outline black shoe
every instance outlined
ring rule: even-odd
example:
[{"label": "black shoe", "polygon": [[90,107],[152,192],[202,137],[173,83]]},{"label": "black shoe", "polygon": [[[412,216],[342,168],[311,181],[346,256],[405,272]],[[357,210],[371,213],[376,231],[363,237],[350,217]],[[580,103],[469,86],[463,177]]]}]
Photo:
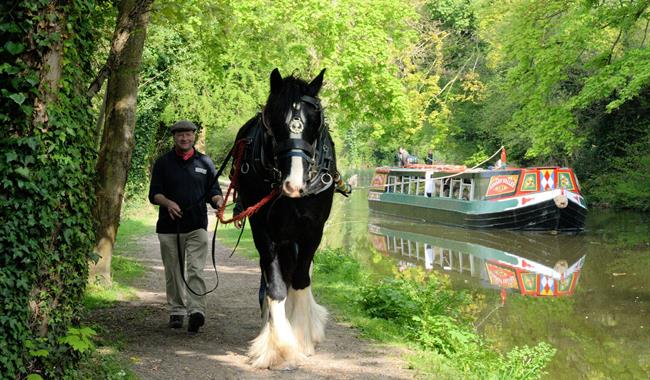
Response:
[{"label": "black shoe", "polygon": [[188,332],[190,333],[197,333],[200,327],[204,325],[205,319],[203,314],[196,312],[189,315]]},{"label": "black shoe", "polygon": [[175,329],[182,328],[183,324],[183,319],[185,318],[181,315],[171,315],[169,321],[169,328],[173,328]]}]

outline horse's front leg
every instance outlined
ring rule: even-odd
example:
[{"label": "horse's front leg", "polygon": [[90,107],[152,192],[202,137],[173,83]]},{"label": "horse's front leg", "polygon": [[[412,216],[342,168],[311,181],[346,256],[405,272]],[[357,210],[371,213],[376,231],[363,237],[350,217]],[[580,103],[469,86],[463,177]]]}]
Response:
[{"label": "horse's front leg", "polygon": [[314,254],[321,240],[320,239],[301,245],[296,267],[292,277],[291,285],[288,290],[287,313],[294,335],[302,352],[307,355],[312,355],[317,344],[323,340],[325,333],[325,327],[328,315],[326,308],[316,303],[312,293],[311,286],[312,262]]},{"label": "horse's front leg", "polygon": [[249,352],[252,365],[258,368],[294,368],[304,357],[300,350],[286,315],[285,306],[287,295],[287,286],[284,280],[276,247],[272,245],[269,253],[271,257],[261,257],[261,264],[267,287],[263,308],[264,320],[260,333],[252,342]]}]

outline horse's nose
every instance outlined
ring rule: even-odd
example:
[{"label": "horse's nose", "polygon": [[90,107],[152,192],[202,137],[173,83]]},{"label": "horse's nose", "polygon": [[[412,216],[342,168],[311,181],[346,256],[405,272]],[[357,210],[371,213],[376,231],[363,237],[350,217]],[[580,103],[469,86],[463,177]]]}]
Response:
[{"label": "horse's nose", "polygon": [[296,186],[292,184],[289,180],[288,180],[283,183],[283,191],[285,195],[292,198],[296,198],[300,197],[303,192],[303,190],[301,186]]}]

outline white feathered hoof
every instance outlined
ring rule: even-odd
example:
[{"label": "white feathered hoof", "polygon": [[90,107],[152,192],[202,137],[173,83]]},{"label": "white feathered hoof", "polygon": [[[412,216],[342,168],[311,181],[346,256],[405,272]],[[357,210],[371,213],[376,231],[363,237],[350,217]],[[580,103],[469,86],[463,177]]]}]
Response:
[{"label": "white feathered hoof", "polygon": [[296,340],[301,352],[307,355],[313,355],[315,346],[323,340],[325,335],[325,327],[328,315],[327,309],[316,303],[311,292],[311,286],[304,289],[298,290],[290,288],[288,294],[288,300],[287,304],[291,304],[291,310],[287,310],[288,317]]},{"label": "white feathered hoof", "polygon": [[293,369],[300,365],[305,356],[301,352],[294,336],[290,325],[285,316],[284,301],[274,301],[269,300],[269,305],[270,317],[263,327],[259,335],[253,340],[248,352],[251,365],[256,368],[283,369]]},{"label": "white feathered hoof", "polygon": [[277,336],[271,332],[272,328],[270,322],[264,326],[260,335],[253,340],[248,352],[251,365],[256,368],[265,369],[285,369],[283,370],[293,369],[300,365],[305,356],[299,350],[298,345],[284,344],[278,341]]}]

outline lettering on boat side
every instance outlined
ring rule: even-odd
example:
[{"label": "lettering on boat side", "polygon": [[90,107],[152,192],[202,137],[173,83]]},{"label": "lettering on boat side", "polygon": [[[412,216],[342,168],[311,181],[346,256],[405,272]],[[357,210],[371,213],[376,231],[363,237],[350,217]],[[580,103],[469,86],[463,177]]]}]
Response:
[{"label": "lettering on boat side", "polygon": [[501,195],[515,192],[518,179],[519,175],[496,175],[491,177],[488,186],[486,193],[486,196],[490,196]]}]

